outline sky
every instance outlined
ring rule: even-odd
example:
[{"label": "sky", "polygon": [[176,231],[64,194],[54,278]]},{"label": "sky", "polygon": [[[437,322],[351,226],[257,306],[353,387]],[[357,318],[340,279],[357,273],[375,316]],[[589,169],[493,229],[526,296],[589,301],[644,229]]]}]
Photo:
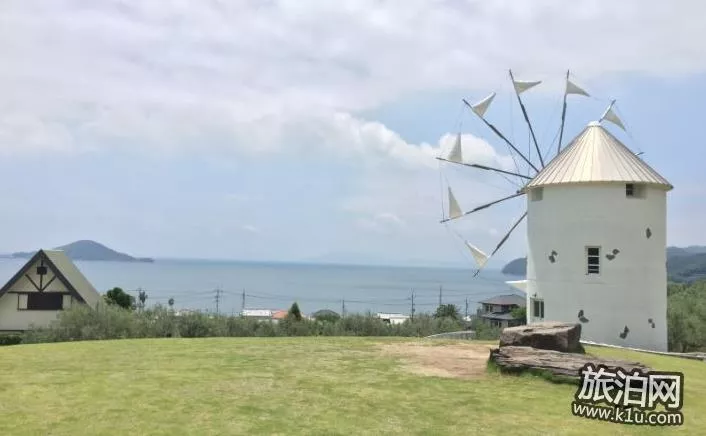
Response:
[{"label": "sky", "polygon": [[[565,71],[592,96],[569,96],[564,144],[602,114],[612,98],[628,132],[605,126],[676,186],[668,198],[668,244],[677,245],[705,244],[706,184],[703,103],[706,99],[706,3],[698,1],[595,0],[557,1],[345,0],[333,1],[132,1],[6,0],[0,6],[0,144],[2,253],[51,247],[87,238],[136,256],[295,261],[342,260],[394,263],[453,263],[470,261],[458,235],[489,253],[524,210],[524,198],[515,199],[445,226],[440,224],[443,188],[449,183],[464,210],[513,193],[518,186],[496,174],[439,164],[435,157],[449,149],[456,134],[462,133],[465,160],[506,168],[515,167],[507,147],[462,105],[461,98],[476,102],[493,92],[498,93],[486,116],[524,151],[531,144],[507,71],[511,68],[518,80],[541,80],[542,84],[522,94],[541,147],[549,158],[555,154]],[[497,262],[524,255],[527,246],[522,224],[497,254]]]}]

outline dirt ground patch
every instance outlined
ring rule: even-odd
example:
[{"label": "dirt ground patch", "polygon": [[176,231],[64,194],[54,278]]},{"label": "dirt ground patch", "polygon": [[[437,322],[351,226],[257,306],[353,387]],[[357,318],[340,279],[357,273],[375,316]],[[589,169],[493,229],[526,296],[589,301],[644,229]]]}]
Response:
[{"label": "dirt ground patch", "polygon": [[484,376],[490,349],[494,347],[493,345],[472,343],[465,344],[403,343],[401,344],[384,344],[380,346],[382,353],[399,358],[405,370],[421,375],[455,378],[478,378]]}]

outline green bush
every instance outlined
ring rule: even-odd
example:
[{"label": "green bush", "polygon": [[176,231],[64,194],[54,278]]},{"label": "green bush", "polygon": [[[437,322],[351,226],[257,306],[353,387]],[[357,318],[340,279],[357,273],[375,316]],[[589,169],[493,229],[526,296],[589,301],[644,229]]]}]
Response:
[{"label": "green bush", "polygon": [[11,334],[9,335],[0,335],[0,346],[16,345],[22,343],[23,339],[21,335]]},{"label": "green bush", "polygon": [[311,315],[316,321],[327,322],[337,322],[341,317],[339,314],[331,310],[325,309],[316,312]]},{"label": "green bush", "polygon": [[[468,324],[452,317],[435,318],[427,314],[419,314],[401,324],[392,325],[372,314],[352,314],[345,317],[323,321],[303,318],[296,320],[296,316],[291,316],[277,322],[260,321],[242,317],[200,313],[192,313],[176,315],[170,309],[160,306],[138,311],[123,308],[117,305],[101,305],[95,310],[85,306],[76,306],[61,312],[57,320],[45,328],[34,328],[24,333],[22,343],[56,342],[109,339],[179,337],[188,338],[211,337],[341,336],[392,336],[423,337],[439,333],[468,329]],[[482,336],[487,339],[493,332],[488,333]]]},{"label": "green bush", "polygon": [[668,288],[668,309],[667,313],[668,331],[668,347],[670,351],[687,352],[706,350],[706,280],[689,284],[670,284]]},{"label": "green bush", "polygon": [[125,309],[134,309],[136,305],[134,297],[128,294],[118,287],[115,287],[107,292],[104,296],[105,301],[109,304],[116,305]]},{"label": "green bush", "polygon": [[287,315],[287,319],[289,319],[297,321],[301,321],[302,319],[301,311],[300,310],[297,302],[294,302],[290,308]]}]

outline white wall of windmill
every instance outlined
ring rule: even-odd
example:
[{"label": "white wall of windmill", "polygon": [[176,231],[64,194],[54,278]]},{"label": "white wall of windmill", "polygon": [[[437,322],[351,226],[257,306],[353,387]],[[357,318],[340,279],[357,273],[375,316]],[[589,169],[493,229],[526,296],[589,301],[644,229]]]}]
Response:
[{"label": "white wall of windmill", "polygon": [[[625,183],[604,183],[544,186],[541,200],[532,202],[532,192],[527,197],[528,212],[527,227],[528,253],[527,278],[528,309],[532,297],[536,295],[544,300],[544,320],[580,322],[578,314],[581,309],[587,322],[582,322],[582,338],[602,343],[656,350],[667,350],[666,303],[666,193],[662,188],[645,187],[643,198],[627,198]],[[586,247],[600,247],[599,275],[587,274],[588,264]],[[615,249],[620,250],[611,261],[607,257]],[[625,338],[620,338],[626,325],[629,331]],[[548,258],[554,253],[554,263]]]}]

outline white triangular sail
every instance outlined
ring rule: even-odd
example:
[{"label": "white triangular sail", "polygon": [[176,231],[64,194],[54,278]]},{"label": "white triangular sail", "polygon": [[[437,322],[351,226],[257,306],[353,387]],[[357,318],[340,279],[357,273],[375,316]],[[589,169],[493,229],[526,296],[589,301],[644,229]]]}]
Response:
[{"label": "white triangular sail", "polygon": [[470,107],[479,117],[483,118],[488,108],[492,102],[496,94],[494,91],[490,95],[474,105]]},{"label": "white triangular sail", "polygon": [[570,94],[581,95],[589,97],[591,96],[583,89],[569,80],[567,79],[566,87],[566,91],[565,91],[567,95]]},{"label": "white triangular sail", "polygon": [[528,90],[541,83],[541,81],[525,81],[513,80],[514,87],[517,94],[520,94]]},{"label": "white triangular sail", "polygon": [[463,162],[462,148],[461,141],[461,134],[459,133],[456,138],[453,147],[448,155],[447,160],[452,162],[459,163]]},{"label": "white triangular sail", "polygon": [[449,214],[449,219],[454,219],[459,217],[463,215],[463,213],[455,197],[452,192],[451,187],[448,187]]},{"label": "white triangular sail", "polygon": [[479,268],[483,268],[490,257],[467,241],[464,241],[466,245],[471,252]]},{"label": "white triangular sail", "polygon": [[606,120],[611,122],[619,127],[625,131],[625,127],[620,119],[617,115],[613,110],[613,106],[615,102],[614,99],[604,113],[600,120],[601,121]]}]

